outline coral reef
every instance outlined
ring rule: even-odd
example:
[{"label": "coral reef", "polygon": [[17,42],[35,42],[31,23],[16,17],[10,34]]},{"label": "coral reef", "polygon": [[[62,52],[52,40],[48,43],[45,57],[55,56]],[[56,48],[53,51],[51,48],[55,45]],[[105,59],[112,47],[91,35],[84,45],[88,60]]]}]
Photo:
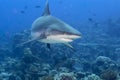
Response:
[{"label": "coral reef", "polygon": [[[12,45],[12,47],[4,47],[0,46],[0,80],[120,80],[120,58],[119,60],[120,54],[120,45],[116,45],[120,42],[120,40],[112,39],[110,40],[113,40],[115,45],[113,45],[112,43],[111,45],[111,41],[101,40],[102,41],[100,44],[100,38],[96,38],[98,39],[96,40],[91,41],[96,43],[86,43],[84,42],[88,42],[90,37],[89,35],[82,40],[80,41],[82,42],[77,41],[76,40],[77,44],[75,43],[71,44],[75,47],[76,51],[76,52],[71,51],[70,49],[65,46],[61,44],[57,44],[51,45],[51,50],[49,50],[46,46],[46,44],[40,43],[38,41],[34,41],[26,44],[19,47],[15,47],[18,45],[29,40],[30,38],[30,30],[25,30],[25,31],[18,33],[14,35],[10,45]],[[106,34],[101,34],[101,36],[106,37],[107,37]],[[108,44],[103,44],[106,43]]]}]

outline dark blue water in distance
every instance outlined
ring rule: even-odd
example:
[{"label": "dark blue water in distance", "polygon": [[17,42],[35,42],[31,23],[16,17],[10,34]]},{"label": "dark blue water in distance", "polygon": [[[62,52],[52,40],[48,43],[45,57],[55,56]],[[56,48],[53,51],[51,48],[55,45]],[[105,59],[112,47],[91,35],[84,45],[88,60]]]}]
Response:
[{"label": "dark blue water in distance", "polygon": [[63,43],[57,44],[50,44],[42,43],[37,40],[32,41],[25,44],[22,43],[31,40],[31,33],[30,31],[33,21],[42,15],[45,7],[46,0],[0,0],[0,80],[120,80],[120,0],[49,0],[49,6],[51,15],[56,17],[60,19],[79,31],[80,31],[82,38],[77,39],[71,42],[69,46]]}]

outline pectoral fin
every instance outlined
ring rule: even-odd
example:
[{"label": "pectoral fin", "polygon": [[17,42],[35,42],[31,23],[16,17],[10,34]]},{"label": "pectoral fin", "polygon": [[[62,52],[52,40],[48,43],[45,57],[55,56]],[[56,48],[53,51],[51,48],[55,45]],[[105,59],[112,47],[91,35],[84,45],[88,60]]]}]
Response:
[{"label": "pectoral fin", "polygon": [[31,42],[36,40],[37,39],[32,39],[30,40],[29,40],[20,44],[17,45],[16,48],[20,47]]},{"label": "pectoral fin", "polygon": [[77,51],[73,48],[74,47],[69,44],[69,43],[65,43],[63,44],[70,48],[74,51],[76,52]]}]

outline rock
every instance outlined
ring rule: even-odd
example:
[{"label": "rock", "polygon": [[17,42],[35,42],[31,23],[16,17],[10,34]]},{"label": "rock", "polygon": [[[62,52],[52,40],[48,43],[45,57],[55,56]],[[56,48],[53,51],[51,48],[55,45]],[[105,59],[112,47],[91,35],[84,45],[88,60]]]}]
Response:
[{"label": "rock", "polygon": [[98,56],[96,60],[96,63],[100,64],[104,64],[111,63],[113,61],[108,57],[102,56]]}]

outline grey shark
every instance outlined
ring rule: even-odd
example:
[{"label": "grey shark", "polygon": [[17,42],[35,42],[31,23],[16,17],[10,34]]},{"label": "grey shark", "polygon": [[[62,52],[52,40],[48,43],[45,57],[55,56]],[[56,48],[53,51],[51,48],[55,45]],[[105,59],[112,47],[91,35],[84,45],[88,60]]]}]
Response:
[{"label": "grey shark", "polygon": [[48,0],[47,0],[44,12],[42,16],[38,18],[33,22],[31,30],[31,34],[32,40],[28,41],[29,42],[36,40],[40,42],[46,43],[49,48],[50,48],[50,44],[58,43],[62,43],[71,48],[72,49],[74,48],[68,43],[71,42],[76,39],[80,38],[81,36],[80,32],[69,25],[61,20],[51,15],[50,13]]}]

